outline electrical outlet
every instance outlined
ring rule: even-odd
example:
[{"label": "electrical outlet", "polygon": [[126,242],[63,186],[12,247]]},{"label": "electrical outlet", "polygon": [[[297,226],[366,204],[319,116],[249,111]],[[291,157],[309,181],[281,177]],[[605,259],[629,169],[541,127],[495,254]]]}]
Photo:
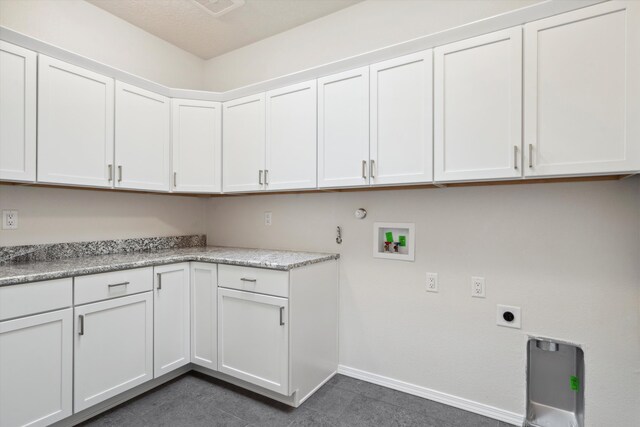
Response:
[{"label": "electrical outlet", "polygon": [[7,230],[11,230],[18,229],[18,210],[2,210],[2,229]]},{"label": "electrical outlet", "polygon": [[485,279],[482,277],[472,277],[471,279],[471,283],[472,297],[483,298],[485,298]]},{"label": "electrical outlet", "polygon": [[264,215],[264,222],[265,226],[271,226],[272,224],[272,212],[265,212]]},{"label": "electrical outlet", "polygon": [[438,283],[438,274],[436,273],[426,273],[426,291],[429,292],[439,292]]},{"label": "electrical outlet", "polygon": [[521,311],[520,307],[509,306],[501,305],[497,305],[497,325],[507,327],[519,329],[521,328]]}]

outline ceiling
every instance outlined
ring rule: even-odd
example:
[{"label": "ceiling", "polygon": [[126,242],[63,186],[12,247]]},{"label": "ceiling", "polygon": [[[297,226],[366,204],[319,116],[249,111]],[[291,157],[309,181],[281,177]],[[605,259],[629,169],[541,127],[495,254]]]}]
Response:
[{"label": "ceiling", "polygon": [[[268,37],[350,6],[363,0],[245,0],[244,5],[217,18],[213,16],[192,0],[86,0],[90,3],[107,11],[152,34],[204,59],[208,59]],[[227,1],[231,0],[213,0],[213,3]]]}]

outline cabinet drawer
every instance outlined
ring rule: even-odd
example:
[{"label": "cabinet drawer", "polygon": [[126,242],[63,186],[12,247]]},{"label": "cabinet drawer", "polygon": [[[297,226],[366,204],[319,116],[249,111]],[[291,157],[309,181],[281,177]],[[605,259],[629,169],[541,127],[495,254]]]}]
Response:
[{"label": "cabinet drawer", "polygon": [[288,297],[289,291],[289,272],[249,267],[224,265],[222,264],[218,266],[218,285],[222,287],[284,297]]},{"label": "cabinet drawer", "polygon": [[152,290],[153,286],[153,267],[118,271],[78,277],[74,279],[75,283],[74,289],[75,305],[78,305],[101,300]]},{"label": "cabinet drawer", "polygon": [[72,306],[72,279],[68,278],[55,280],[42,281],[25,284],[6,286],[0,287],[0,321],[13,318]]}]

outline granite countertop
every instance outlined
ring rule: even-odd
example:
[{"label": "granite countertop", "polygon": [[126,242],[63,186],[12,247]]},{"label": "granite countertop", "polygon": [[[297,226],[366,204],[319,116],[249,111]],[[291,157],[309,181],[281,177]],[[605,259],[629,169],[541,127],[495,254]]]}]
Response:
[{"label": "granite countertop", "polygon": [[30,282],[93,274],[97,273],[143,267],[181,262],[195,261],[263,268],[287,271],[299,267],[340,258],[338,254],[303,252],[257,249],[206,246],[143,252],[132,252],[69,258],[47,261],[38,261],[0,265],[0,286],[12,285]]}]

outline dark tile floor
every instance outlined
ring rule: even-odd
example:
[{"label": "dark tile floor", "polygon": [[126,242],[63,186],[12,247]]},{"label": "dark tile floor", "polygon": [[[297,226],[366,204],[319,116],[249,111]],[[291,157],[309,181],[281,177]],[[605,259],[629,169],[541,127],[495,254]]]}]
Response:
[{"label": "dark tile floor", "polygon": [[362,426],[483,427],[508,427],[504,423],[445,405],[344,376],[337,375],[298,408],[294,409],[232,385],[191,372],[121,405],[86,422],[81,425],[94,427],[103,426],[125,427],[154,426],[180,427],[185,426],[227,426],[231,427],[258,426],[290,427],[297,426],[339,427]]}]

